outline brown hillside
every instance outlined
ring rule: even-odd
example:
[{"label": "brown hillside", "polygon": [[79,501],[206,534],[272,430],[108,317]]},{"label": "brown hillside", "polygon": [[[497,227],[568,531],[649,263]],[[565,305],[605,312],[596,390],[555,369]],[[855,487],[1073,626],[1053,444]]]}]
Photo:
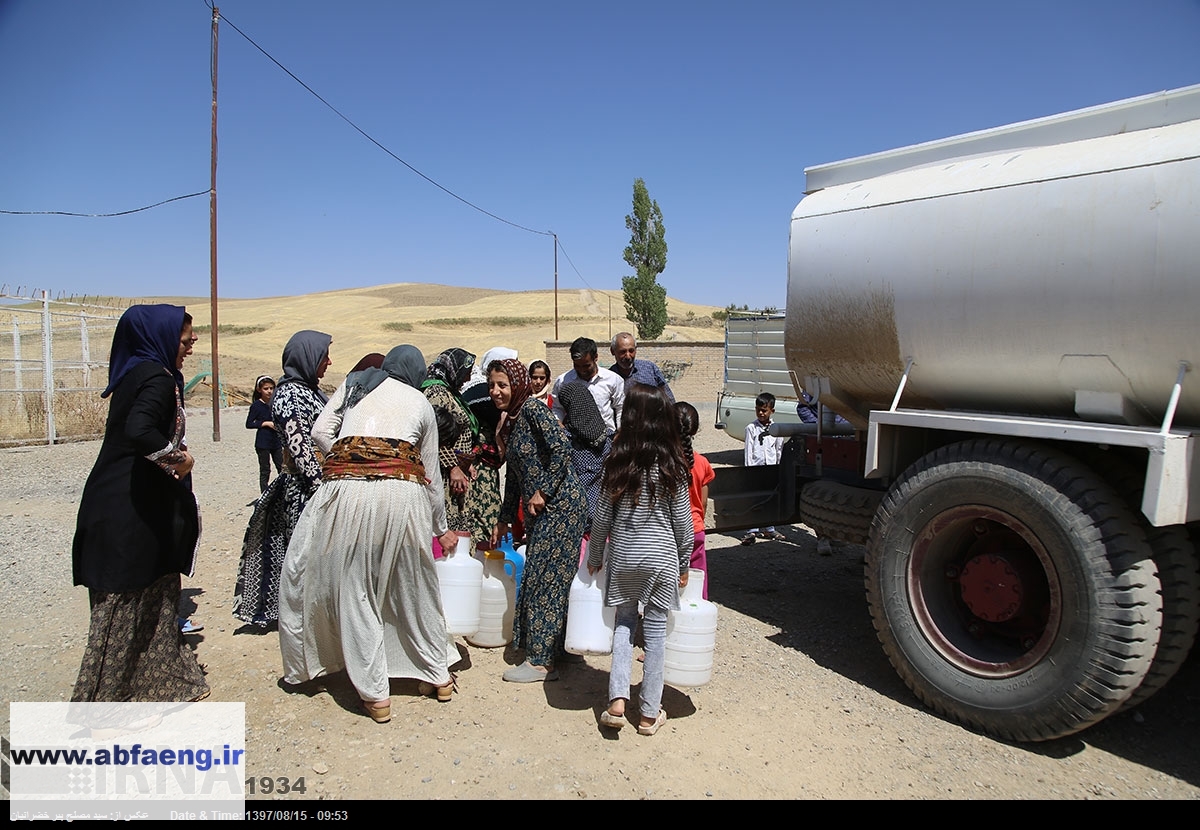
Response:
[{"label": "brown hillside", "polygon": [[[247,392],[258,374],[280,374],[282,348],[293,332],[309,328],[332,334],[332,365],[323,384],[332,390],[364,354],[384,351],[406,342],[420,349],[428,361],[448,347],[462,347],[480,356],[495,345],[516,348],[524,362],[545,358],[555,374],[569,368],[567,355],[545,354],[544,341],[555,339],[555,296],[553,291],[512,292],[482,288],[464,288],[426,284],[402,283],[287,297],[221,300],[218,308],[220,373],[228,390]],[[601,361],[608,358],[605,344],[614,333],[635,328],[626,318],[621,290],[598,291],[573,289],[558,291],[558,339],[568,340],[587,335],[601,344]],[[691,304],[668,298],[670,321],[662,340],[720,340],[723,330],[711,317],[717,307]],[[197,326],[208,326],[211,318],[208,297],[163,298],[187,306]],[[185,370],[185,378],[198,373],[201,361],[211,358],[211,336],[203,333]],[[205,395],[202,386],[192,394]]]}]

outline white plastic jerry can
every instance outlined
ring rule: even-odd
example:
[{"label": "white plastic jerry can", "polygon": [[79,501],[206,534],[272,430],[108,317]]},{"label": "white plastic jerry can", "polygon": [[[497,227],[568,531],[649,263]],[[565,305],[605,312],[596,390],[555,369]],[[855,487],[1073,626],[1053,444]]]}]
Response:
[{"label": "white plastic jerry can", "polygon": [[505,553],[499,550],[483,551],[483,568],[479,612],[479,627],[475,633],[467,636],[467,641],[473,646],[491,648],[507,645],[512,639],[516,594],[515,568],[512,561],[507,560]]},{"label": "white plastic jerry can", "polygon": [[588,573],[586,565],[581,564],[572,582],[569,599],[565,639],[565,649],[570,653],[582,655],[611,655],[615,625],[615,608],[605,607],[602,587],[604,570],[600,570],[594,575]]},{"label": "white plastic jerry can", "polygon": [[439,581],[439,589],[448,630],[451,636],[472,636],[478,631],[480,624],[480,607],[483,573],[483,564],[471,556],[472,539],[469,535],[460,535],[455,550],[446,552],[445,556],[434,563]]},{"label": "white plastic jerry can", "polygon": [[683,589],[680,599],[680,610],[668,612],[664,672],[664,682],[677,687],[699,687],[711,681],[713,667],[717,624],[717,605],[702,598],[705,573],[698,569],[690,569],[688,583]]}]

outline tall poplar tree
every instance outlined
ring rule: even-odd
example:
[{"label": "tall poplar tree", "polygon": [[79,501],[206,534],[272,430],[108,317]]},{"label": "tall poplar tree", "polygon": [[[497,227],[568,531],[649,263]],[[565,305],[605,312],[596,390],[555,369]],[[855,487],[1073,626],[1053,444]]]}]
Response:
[{"label": "tall poplar tree", "polygon": [[622,281],[627,316],[636,326],[638,339],[654,340],[661,334],[667,323],[666,289],[657,283],[657,276],[665,269],[667,249],[662,214],[657,202],[650,199],[644,180],[638,177],[633,184],[633,213],[625,218],[626,227],[631,231],[630,245],[624,249],[624,260],[637,271],[635,275],[624,277]]}]

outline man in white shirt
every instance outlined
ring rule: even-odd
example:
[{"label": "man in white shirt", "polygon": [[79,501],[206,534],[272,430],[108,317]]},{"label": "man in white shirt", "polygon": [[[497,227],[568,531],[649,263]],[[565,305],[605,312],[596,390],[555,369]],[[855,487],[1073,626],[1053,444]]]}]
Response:
[{"label": "man in white shirt", "polygon": [[570,347],[570,354],[574,368],[561,375],[555,380],[552,390],[554,401],[552,410],[561,423],[565,420],[565,413],[560,402],[559,390],[564,384],[579,380],[587,384],[609,431],[615,432],[619,427],[624,401],[624,380],[614,372],[599,366],[597,345],[593,339],[581,337],[573,341]]}]

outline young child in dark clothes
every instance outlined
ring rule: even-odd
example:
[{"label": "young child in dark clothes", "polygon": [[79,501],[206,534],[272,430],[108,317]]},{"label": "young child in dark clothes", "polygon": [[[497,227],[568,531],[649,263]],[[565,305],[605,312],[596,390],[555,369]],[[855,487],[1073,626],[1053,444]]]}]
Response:
[{"label": "young child in dark clothes", "polygon": [[273,460],[277,475],[282,467],[282,452],[280,440],[274,426],[271,408],[271,401],[275,387],[275,380],[269,376],[259,376],[256,381],[253,399],[246,422],[246,429],[256,429],[255,446],[259,461],[260,481],[260,493],[266,490],[270,479],[270,467]]}]

